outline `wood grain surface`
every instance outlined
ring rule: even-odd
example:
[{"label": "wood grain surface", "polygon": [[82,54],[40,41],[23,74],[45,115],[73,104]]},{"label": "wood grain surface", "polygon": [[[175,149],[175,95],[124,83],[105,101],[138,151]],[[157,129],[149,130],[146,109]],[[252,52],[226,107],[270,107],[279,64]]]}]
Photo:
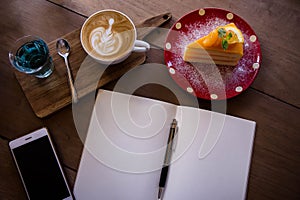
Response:
[{"label": "wood grain surface", "polygon": [[[24,35],[37,35],[49,42],[80,28],[87,16],[96,11],[106,8],[111,8],[119,10],[130,16],[136,24],[149,17],[163,13],[170,12],[173,17],[172,21],[164,25],[167,29],[181,16],[195,9],[206,7],[217,7],[229,10],[245,19],[251,26],[258,36],[261,46],[263,59],[261,68],[257,77],[251,87],[240,95],[226,101],[212,102],[198,99],[199,107],[210,110],[215,106],[213,110],[223,109],[224,103],[228,114],[256,121],[257,125],[247,193],[247,199],[254,200],[284,199],[291,200],[300,200],[300,136],[299,132],[300,102],[300,66],[299,40],[297,36],[300,31],[299,23],[300,19],[300,0],[279,1],[275,0],[255,0],[251,1],[243,0],[238,1],[226,0],[221,1],[217,0],[167,0],[163,1],[157,0],[148,1],[138,0],[114,1],[104,0],[98,1],[88,0],[84,1],[56,0],[49,1],[39,0],[34,1],[26,0],[2,0],[0,4],[1,45],[0,52],[0,92],[1,96],[0,119],[0,199],[27,199],[8,148],[9,141],[44,126],[48,128],[60,159],[64,167],[68,181],[72,187],[76,175],[83,145],[78,133],[86,131],[88,126],[90,113],[93,108],[94,95],[89,94],[81,98],[82,112],[82,119],[80,129],[75,123],[74,108],[70,105],[42,119],[37,117],[33,111],[16,78],[8,60],[8,51],[16,39]],[[158,99],[178,104],[178,98],[167,88],[154,84],[148,84],[136,90],[135,95]],[[158,33],[161,37],[157,38],[155,30],[147,39],[155,45],[147,54],[145,63],[164,63],[163,52],[160,45],[164,40],[163,34]],[[175,85],[174,89],[178,91],[186,104],[189,104],[191,96]],[[117,83],[118,79],[101,87],[112,90]]]},{"label": "wood grain surface", "polygon": [[[73,75],[77,92],[79,98],[120,77],[134,67],[144,63],[146,57],[145,53],[132,53],[126,60],[121,63],[113,65],[103,65],[98,63],[86,54],[81,45],[80,38],[80,29],[77,29],[61,37],[67,40],[71,47],[71,52],[68,57],[71,71]],[[44,117],[64,107],[72,102],[69,85],[67,80],[66,67],[63,58],[57,54],[56,47],[56,39],[48,44],[51,57],[52,57],[55,69],[51,75],[45,79],[39,79],[33,76],[29,76],[16,70],[15,71],[16,76],[33,110],[38,117]],[[171,18],[171,14],[167,13],[147,19],[137,25],[140,31],[137,38],[144,38],[151,30],[146,27],[150,27],[152,28],[162,25]],[[78,69],[81,69],[79,78],[77,75]]]},{"label": "wood grain surface", "polygon": [[95,5],[94,0],[87,0],[84,4],[79,1],[59,0],[52,1],[67,7],[77,12],[87,16],[98,10],[106,8],[111,8],[119,10],[126,13],[136,21],[140,20],[144,17],[148,17],[166,11],[171,12],[174,18],[177,19],[193,10],[206,7],[219,7],[230,11],[238,15],[247,21],[256,33],[261,44],[262,54],[262,67],[258,76],[253,85],[254,88],[260,91],[271,95],[283,101],[300,107],[300,87],[298,87],[300,79],[299,65],[297,61],[300,56],[300,52],[292,49],[299,49],[300,41],[296,39],[297,35],[300,30],[299,23],[300,4],[298,0],[278,1],[260,0],[248,1],[244,0],[240,1],[224,0],[225,1],[212,0],[192,0],[178,1],[180,0],[168,1],[155,0],[149,1],[143,1],[129,0],[116,3],[109,0],[104,0]]}]

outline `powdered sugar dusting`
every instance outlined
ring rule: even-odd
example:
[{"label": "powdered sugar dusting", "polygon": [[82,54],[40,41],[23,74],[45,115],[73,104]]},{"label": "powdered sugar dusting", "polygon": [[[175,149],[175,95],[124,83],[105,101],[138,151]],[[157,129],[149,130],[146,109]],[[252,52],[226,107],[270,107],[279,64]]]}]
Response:
[{"label": "powdered sugar dusting", "polygon": [[[172,29],[168,36],[167,42],[171,44],[172,48],[168,51],[165,52],[165,58],[169,68],[170,67],[175,69],[177,74],[181,74],[190,85],[184,85],[179,77],[173,77],[176,82],[183,88],[192,87],[196,95],[196,96],[211,100],[211,94],[217,94],[218,99],[222,99],[234,96],[241,93],[236,91],[236,87],[239,86],[245,90],[252,82],[258,70],[252,67],[254,62],[260,62],[258,56],[260,56],[260,49],[258,41],[254,42],[250,42],[250,36],[254,34],[251,28],[243,26],[243,22],[239,17],[235,16],[233,20],[228,21],[226,18],[226,13],[222,13],[222,17],[214,15],[212,11],[209,15],[208,9],[203,17],[190,12],[191,16],[184,17],[177,22],[180,22],[182,26],[180,30]],[[208,34],[217,27],[225,25],[232,22],[235,23],[237,27],[241,29],[244,37],[244,55],[236,67],[215,65],[209,64],[191,63],[183,61],[183,55],[185,47],[190,43]],[[200,19],[195,18],[195,16],[201,17]]]},{"label": "powdered sugar dusting", "polygon": [[[177,67],[177,71],[182,74],[186,74],[186,77],[193,88],[196,88],[196,91],[203,90],[207,91],[207,89],[211,93],[217,93],[221,96],[223,96],[225,92],[225,87],[223,82],[222,77],[216,65],[208,65],[210,64],[205,65],[196,63],[187,63],[183,61],[182,56],[184,52],[185,46],[194,41],[208,34],[217,27],[227,24],[226,20],[221,19],[216,17],[216,20],[209,20],[204,23],[199,22],[195,22],[191,24],[185,24],[185,29],[186,27],[187,32],[181,31],[177,32],[178,36],[174,46],[172,50],[175,56],[173,60],[172,64],[176,66],[182,66],[178,68]],[[205,85],[206,87],[199,88],[199,85]],[[225,67],[224,70],[225,74],[228,73]]]},{"label": "powdered sugar dusting", "polygon": [[188,31],[189,32],[179,31],[179,35],[175,45],[175,49],[173,49],[175,52],[180,54],[183,55],[184,49],[186,45],[187,45],[193,41],[194,41],[208,34],[217,27],[222,25],[226,25],[227,24],[226,20],[220,19],[221,18],[216,18],[216,20],[212,21],[210,20],[205,22],[204,24],[198,21],[191,24],[185,24],[185,27]]}]

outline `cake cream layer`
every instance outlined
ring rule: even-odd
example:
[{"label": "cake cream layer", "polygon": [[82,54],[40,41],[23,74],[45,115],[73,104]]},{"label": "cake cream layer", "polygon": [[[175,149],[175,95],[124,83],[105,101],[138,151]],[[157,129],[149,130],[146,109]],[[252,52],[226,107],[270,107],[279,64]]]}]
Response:
[{"label": "cake cream layer", "polygon": [[236,65],[241,57],[243,56],[243,51],[244,39],[242,34],[240,30],[236,27],[234,23],[231,23],[224,26],[220,26],[212,31],[207,35],[202,37],[195,41],[194,41],[186,46],[183,56],[183,60],[189,62],[195,62],[216,64],[225,65]]},{"label": "cake cream layer", "polygon": [[243,44],[236,44],[231,46],[230,49],[225,50],[221,49],[209,48],[203,49],[200,45],[196,43],[191,43],[193,44],[188,45],[185,49],[183,57],[183,60],[190,62],[199,62],[213,64],[228,65],[233,66],[237,64],[239,59],[242,57],[243,53]]},{"label": "cake cream layer", "polygon": [[232,66],[236,66],[238,62],[239,61],[225,61],[213,60],[212,58],[206,59],[200,59],[198,58],[194,60],[192,58],[190,62],[189,60],[190,63],[195,63],[210,64],[221,65]]},{"label": "cake cream layer", "polygon": [[185,59],[185,58],[196,57],[206,57],[208,56],[216,58],[220,60],[224,60],[228,61],[237,60],[241,58],[241,56],[240,54],[232,53],[226,53],[213,50],[195,49],[188,48],[185,50],[184,57],[184,61]]},{"label": "cake cream layer", "polygon": [[199,62],[215,64],[228,65],[236,65],[238,61],[241,57],[241,55],[236,53],[227,53],[218,51],[210,50],[199,49],[187,48],[185,51],[183,58],[184,60],[188,60],[190,62]]}]

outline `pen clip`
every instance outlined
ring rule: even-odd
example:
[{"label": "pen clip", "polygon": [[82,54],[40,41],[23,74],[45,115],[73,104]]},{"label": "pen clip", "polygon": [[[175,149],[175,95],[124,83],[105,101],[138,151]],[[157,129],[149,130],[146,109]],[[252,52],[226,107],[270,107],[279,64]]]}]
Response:
[{"label": "pen clip", "polygon": [[173,141],[172,152],[175,152],[177,146],[178,140],[178,125],[176,126],[175,135]]}]

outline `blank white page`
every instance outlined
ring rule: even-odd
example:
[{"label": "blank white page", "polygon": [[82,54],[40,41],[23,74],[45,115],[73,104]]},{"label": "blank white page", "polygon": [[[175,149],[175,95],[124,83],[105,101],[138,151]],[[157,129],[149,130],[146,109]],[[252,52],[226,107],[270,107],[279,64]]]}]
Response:
[{"label": "blank white page", "polygon": [[95,199],[124,200],[156,200],[161,169],[164,157],[171,120],[176,117],[179,130],[174,143],[174,151],[168,177],[164,200],[180,200],[184,199],[195,200],[203,199],[216,200],[239,200],[245,198],[253,142],[255,130],[255,122],[234,117],[194,108],[177,106],[159,101],[117,93],[100,90],[94,108],[74,188],[74,194],[77,200]]},{"label": "blank white page", "polygon": [[[192,108],[184,107],[178,107],[177,117],[182,119],[179,125],[178,141],[169,173],[164,200],[180,200],[184,199],[195,200],[203,199],[216,200],[240,200],[245,199],[246,193],[248,176],[255,130],[255,122],[242,119],[230,116]],[[195,138],[191,143],[190,138]],[[189,137],[189,141],[184,139]]]},{"label": "blank white page", "polygon": [[176,114],[176,107],[177,106],[159,101],[100,90],[96,101],[91,119],[85,144],[74,188],[74,194],[77,200],[97,200],[101,199],[108,200],[155,200],[157,197],[159,176],[165,154],[170,125]]}]

